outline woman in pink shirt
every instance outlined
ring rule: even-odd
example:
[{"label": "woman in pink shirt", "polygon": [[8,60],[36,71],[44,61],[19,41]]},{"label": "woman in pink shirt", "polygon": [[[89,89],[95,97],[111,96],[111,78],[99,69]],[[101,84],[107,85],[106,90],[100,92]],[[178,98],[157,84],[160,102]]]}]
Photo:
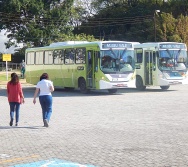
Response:
[{"label": "woman in pink shirt", "polygon": [[19,81],[19,78],[17,74],[16,73],[12,73],[11,75],[11,79],[7,84],[7,90],[8,100],[10,107],[10,126],[14,125],[13,124],[14,116],[14,110],[16,113],[16,122],[15,126],[18,126],[19,118],[19,116],[20,104],[24,103],[24,97],[21,84]]}]

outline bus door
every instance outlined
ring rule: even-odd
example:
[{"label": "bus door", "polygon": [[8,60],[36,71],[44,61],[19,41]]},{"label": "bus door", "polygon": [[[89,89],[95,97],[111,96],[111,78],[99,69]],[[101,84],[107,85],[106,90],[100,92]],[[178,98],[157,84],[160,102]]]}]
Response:
[{"label": "bus door", "polygon": [[152,85],[153,83],[152,74],[153,68],[152,70],[153,66],[153,56],[152,51],[148,50],[146,50],[144,51],[145,59],[145,70],[144,68],[145,74],[145,85]]},{"label": "bus door", "polygon": [[93,86],[94,75],[92,74],[94,73],[93,68],[94,70],[93,65],[94,59],[93,50],[88,50],[87,53],[87,77],[86,75],[87,79],[87,83],[88,87],[92,88]]}]

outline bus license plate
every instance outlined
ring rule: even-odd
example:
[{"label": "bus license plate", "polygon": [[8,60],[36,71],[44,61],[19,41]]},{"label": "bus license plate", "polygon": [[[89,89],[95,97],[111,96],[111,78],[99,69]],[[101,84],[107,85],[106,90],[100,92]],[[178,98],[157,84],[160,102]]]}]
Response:
[{"label": "bus license plate", "polygon": [[181,84],[183,83],[176,81],[172,81],[174,82],[170,82],[170,84]]},{"label": "bus license plate", "polygon": [[115,86],[120,87],[127,87],[127,85],[125,84],[118,84]]}]

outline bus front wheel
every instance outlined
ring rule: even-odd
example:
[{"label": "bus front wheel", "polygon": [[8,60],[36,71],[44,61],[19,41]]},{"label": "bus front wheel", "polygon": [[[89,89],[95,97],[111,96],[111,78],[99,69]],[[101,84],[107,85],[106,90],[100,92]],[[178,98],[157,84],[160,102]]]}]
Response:
[{"label": "bus front wheel", "polygon": [[169,89],[170,86],[160,86],[162,90],[165,90]]},{"label": "bus front wheel", "polygon": [[117,89],[108,89],[108,92],[111,94],[113,94],[117,92]]},{"label": "bus front wheel", "polygon": [[146,86],[143,85],[143,81],[141,77],[140,76],[136,76],[136,88],[139,90],[145,90]]},{"label": "bus front wheel", "polygon": [[81,78],[79,81],[80,92],[85,94],[88,93],[89,90],[86,88],[86,82],[84,78]]}]

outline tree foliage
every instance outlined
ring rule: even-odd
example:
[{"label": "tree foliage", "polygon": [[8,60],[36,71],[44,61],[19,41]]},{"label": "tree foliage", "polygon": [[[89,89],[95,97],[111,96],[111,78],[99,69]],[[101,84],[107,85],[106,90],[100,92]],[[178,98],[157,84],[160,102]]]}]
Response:
[{"label": "tree foliage", "polygon": [[[42,46],[47,45],[53,42],[72,40],[85,40],[92,41],[97,39],[104,40],[118,40],[143,42],[154,41],[156,32],[156,37],[157,41],[171,41],[184,42],[188,45],[188,32],[187,28],[188,20],[187,16],[188,12],[188,1],[186,0],[179,1],[175,0],[97,0],[73,0],[49,0],[0,0],[0,29],[6,29],[11,33],[8,35],[11,39],[15,39],[19,42],[25,43],[29,46]],[[6,47],[11,46],[13,41],[9,42]],[[155,10],[160,10],[160,13],[156,14]],[[156,26],[156,31],[153,30]]]},{"label": "tree foliage", "polygon": [[[187,0],[182,0],[181,2],[176,0],[116,0],[118,1],[110,0],[93,0],[92,4],[93,10],[96,14],[88,19],[82,22],[81,26],[75,28],[75,33],[82,33],[91,34],[98,38],[102,39],[111,40],[117,40],[134,41],[143,42],[154,41],[155,37],[154,24],[156,25],[156,37],[157,41],[171,41],[184,42],[188,44],[188,38],[187,40],[188,33],[186,28],[187,26],[188,2]],[[160,10],[160,13],[156,14],[154,19],[154,14],[156,10]]]},{"label": "tree foliage", "polygon": [[71,9],[73,4],[73,0],[68,0],[64,1],[58,0],[2,0],[0,3],[0,29],[6,29],[11,33],[7,36],[11,39],[16,39],[18,43],[22,42],[23,43],[28,43],[32,46],[43,46],[58,38],[60,34],[70,34],[73,28],[69,23],[71,15]]}]

